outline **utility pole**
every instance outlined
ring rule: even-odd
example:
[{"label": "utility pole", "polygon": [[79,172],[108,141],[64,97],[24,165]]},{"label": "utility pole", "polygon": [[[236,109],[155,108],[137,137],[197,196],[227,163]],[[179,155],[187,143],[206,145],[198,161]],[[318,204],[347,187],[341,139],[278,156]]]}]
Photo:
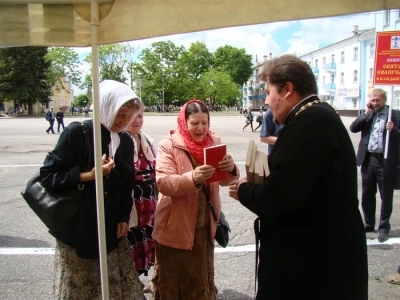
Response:
[{"label": "utility pole", "polygon": [[162,111],[164,114],[164,70],[163,68],[162,79]]}]

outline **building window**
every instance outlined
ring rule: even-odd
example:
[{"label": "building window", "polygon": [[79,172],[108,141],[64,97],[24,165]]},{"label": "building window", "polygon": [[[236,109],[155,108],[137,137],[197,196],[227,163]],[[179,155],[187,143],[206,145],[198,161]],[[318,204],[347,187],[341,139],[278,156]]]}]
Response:
[{"label": "building window", "polygon": [[356,70],[354,70],[353,77],[353,82],[356,83],[358,82],[358,71]]},{"label": "building window", "polygon": [[372,81],[373,77],[373,68],[370,68],[369,71],[369,81]]},{"label": "building window", "polygon": [[318,59],[316,59],[315,62],[315,68],[318,68]]},{"label": "building window", "polygon": [[335,56],[333,53],[331,56],[331,63],[335,63]]},{"label": "building window", "polygon": [[342,72],[340,76],[340,84],[344,84],[344,73]]},{"label": "building window", "polygon": [[325,84],[325,76],[323,76],[322,79],[322,83]]},{"label": "building window", "polygon": [[326,63],[326,59],[327,58],[323,57],[323,65],[327,64]]},{"label": "building window", "polygon": [[384,13],[384,24],[386,25],[390,23],[390,10],[386,10]]},{"label": "building window", "polygon": [[335,77],[335,75],[333,74],[331,74],[331,83],[334,83]]},{"label": "building window", "polygon": [[345,62],[345,53],[343,50],[341,53],[341,64],[344,64]]},{"label": "building window", "polygon": [[358,60],[358,47],[355,47],[354,49],[353,56],[353,60]]},{"label": "building window", "polygon": [[375,43],[372,43],[370,46],[370,57],[374,57],[375,53]]},{"label": "building window", "polygon": [[397,19],[400,20],[400,8],[397,13]]}]

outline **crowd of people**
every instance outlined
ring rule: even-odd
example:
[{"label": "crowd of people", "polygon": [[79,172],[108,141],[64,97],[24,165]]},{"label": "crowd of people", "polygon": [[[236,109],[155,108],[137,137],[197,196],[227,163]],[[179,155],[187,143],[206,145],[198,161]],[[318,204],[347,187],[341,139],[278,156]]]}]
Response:
[{"label": "crowd of people", "polygon": [[[291,55],[284,55],[268,61],[259,76],[266,84],[268,110],[259,112],[256,120],[261,128],[260,141],[268,144],[269,173],[263,184],[255,184],[240,176],[239,169],[231,154],[227,153],[216,167],[204,164],[204,148],[222,144],[220,137],[210,130],[210,110],[203,102],[196,100],[187,101],[178,112],[177,128],[170,130],[155,149],[152,137],[142,131],[145,110],[142,100],[125,84],[110,80],[100,83],[101,144],[107,254],[111,299],[145,299],[144,288],[139,276],[154,267],[151,289],[155,299],[218,299],[218,290],[214,281],[214,243],[218,220],[213,217],[210,202],[217,216],[221,213],[220,186],[229,186],[229,196],[257,215],[254,228],[257,244],[257,299],[325,299],[368,300],[368,270],[366,233],[374,230],[377,223],[379,241],[384,242],[389,238],[395,174],[392,167],[385,167],[383,160],[386,132],[390,138],[389,158],[396,164],[400,134],[397,119],[389,120],[385,94],[382,90],[374,89],[367,110],[349,127],[352,132],[363,132],[357,157],[348,133],[335,109],[317,98],[317,85],[309,64]],[[92,141],[91,170],[81,170],[85,139],[79,124],[71,123],[63,131],[54,149],[50,153],[41,169],[42,183],[46,189],[65,190],[79,184],[84,184],[84,198],[71,225],[61,232],[50,232],[56,239],[54,296],[58,299],[97,299],[101,296],[97,225],[94,157]],[[361,166],[362,180],[362,217],[358,207],[357,185],[357,164]],[[374,221],[377,185],[381,194],[382,206],[379,222]],[[217,169],[227,174],[224,181],[207,183]],[[90,136],[93,140],[93,120],[84,120]],[[252,123],[254,116],[249,109],[244,129]],[[51,111],[52,123],[58,116]],[[51,123],[47,132],[54,131]]]}]

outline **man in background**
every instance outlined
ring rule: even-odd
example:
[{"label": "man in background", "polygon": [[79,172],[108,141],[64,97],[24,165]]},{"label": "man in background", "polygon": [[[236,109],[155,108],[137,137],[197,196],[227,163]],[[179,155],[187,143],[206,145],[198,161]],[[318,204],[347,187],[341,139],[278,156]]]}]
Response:
[{"label": "man in background", "polygon": [[63,119],[64,121],[64,112],[63,112],[61,107],[60,106],[59,111],[56,115],[56,119],[58,124],[57,131],[59,134],[60,130],[60,126],[61,124],[63,131],[65,128],[64,123]]},{"label": "man in background", "polygon": [[[283,127],[283,125],[278,125],[274,123],[274,116],[270,108],[269,107],[264,115],[264,117],[262,123],[260,134],[260,141],[264,143],[268,144],[268,154],[270,154],[276,142],[278,136]],[[265,101],[265,104],[269,105],[268,104],[268,97]]]},{"label": "man in background", "polygon": [[[398,160],[400,133],[396,126],[398,126],[397,114],[393,111],[391,120],[388,120],[389,108],[386,104],[386,92],[381,89],[374,89],[366,106],[365,113],[358,117],[350,126],[350,130],[354,133],[361,132],[361,137],[357,154],[357,165],[361,167],[362,189],[362,197],[361,202],[364,218],[364,226],[365,232],[373,232],[375,228],[376,194],[378,185],[381,199],[381,207],[379,224],[378,229],[378,238],[379,242],[387,241],[391,227],[390,222],[393,206],[393,195],[396,179],[396,167]],[[386,161],[384,158],[386,139],[389,135],[389,140],[388,155]]]},{"label": "man in background", "polygon": [[50,125],[48,129],[46,131],[49,135],[49,131],[51,130],[53,135],[54,134],[55,134],[53,127],[54,126],[55,116],[53,109],[52,107],[46,114],[46,119],[49,123]]}]

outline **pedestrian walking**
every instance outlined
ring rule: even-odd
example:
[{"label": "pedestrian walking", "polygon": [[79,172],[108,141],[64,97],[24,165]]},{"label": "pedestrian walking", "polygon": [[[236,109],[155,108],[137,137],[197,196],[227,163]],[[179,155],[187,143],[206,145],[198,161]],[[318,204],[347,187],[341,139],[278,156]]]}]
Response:
[{"label": "pedestrian walking", "polygon": [[57,112],[56,116],[57,124],[58,122],[57,132],[60,133],[60,126],[62,126],[62,130],[66,129],[65,128],[64,123],[64,113],[62,109],[63,108],[59,108],[59,112]]},{"label": "pedestrian walking", "polygon": [[46,114],[45,117],[47,121],[48,121],[50,125],[46,131],[49,134],[51,130],[52,134],[55,134],[53,126],[54,126],[55,116],[53,109],[52,107]]}]

